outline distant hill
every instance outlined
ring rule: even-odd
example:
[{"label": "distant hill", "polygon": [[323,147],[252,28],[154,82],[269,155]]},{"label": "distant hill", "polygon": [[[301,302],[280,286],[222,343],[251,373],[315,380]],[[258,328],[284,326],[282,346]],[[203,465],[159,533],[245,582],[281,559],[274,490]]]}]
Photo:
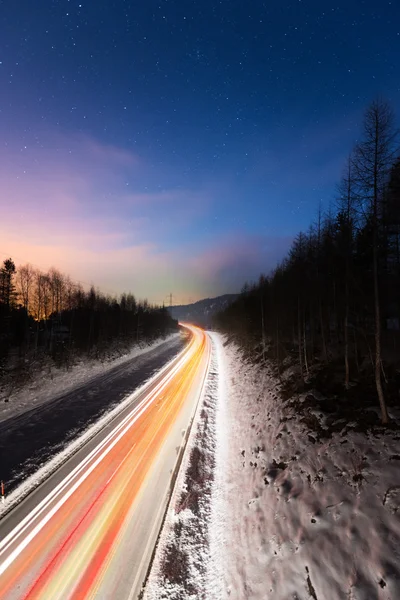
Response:
[{"label": "distant hill", "polygon": [[192,304],[175,306],[168,308],[169,311],[172,317],[180,321],[186,321],[206,328],[212,325],[212,316],[225,308],[237,298],[238,294],[226,294],[215,298],[209,298],[201,300]]}]

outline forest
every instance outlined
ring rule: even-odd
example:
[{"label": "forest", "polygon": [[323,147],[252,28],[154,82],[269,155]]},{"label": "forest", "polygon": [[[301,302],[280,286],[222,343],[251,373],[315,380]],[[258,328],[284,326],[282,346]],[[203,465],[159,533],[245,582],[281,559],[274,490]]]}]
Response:
[{"label": "forest", "polygon": [[133,294],[123,294],[118,298],[106,295],[92,287],[88,291],[54,268],[45,273],[29,264],[16,268],[14,261],[10,258],[4,261],[0,271],[0,385],[7,384],[12,390],[13,384],[20,383],[30,377],[36,368],[48,364],[69,369],[77,358],[88,357],[100,360],[127,352],[134,344],[151,341],[178,330],[178,325],[165,308],[151,305],[145,300],[137,301]]},{"label": "forest", "polygon": [[363,389],[356,397],[360,403],[364,394],[374,394],[383,425],[389,422],[388,406],[399,404],[400,375],[399,363],[400,353],[400,158],[398,133],[392,107],[384,99],[377,99],[366,109],[359,138],[347,161],[332,206],[325,212],[319,211],[308,229],[297,235],[287,256],[269,276],[262,275],[257,283],[245,285],[238,299],[215,318],[215,327],[225,332],[252,354],[273,360],[279,375],[288,363],[297,363],[300,384],[309,384],[319,375],[324,386],[335,385],[335,394],[350,398],[354,387]]}]

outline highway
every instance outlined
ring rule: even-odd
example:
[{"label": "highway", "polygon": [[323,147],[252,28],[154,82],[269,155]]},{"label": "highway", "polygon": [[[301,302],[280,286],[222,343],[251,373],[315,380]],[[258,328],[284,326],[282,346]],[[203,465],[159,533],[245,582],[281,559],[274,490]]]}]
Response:
[{"label": "highway", "polygon": [[139,595],[161,524],[168,499],[172,475],[198,402],[209,367],[211,343],[205,331],[188,325],[193,335],[188,345],[140,394],[133,396],[131,405],[123,411],[106,427],[0,522],[0,595],[3,600],[37,599],[56,600],[83,600],[88,598],[133,600]]}]

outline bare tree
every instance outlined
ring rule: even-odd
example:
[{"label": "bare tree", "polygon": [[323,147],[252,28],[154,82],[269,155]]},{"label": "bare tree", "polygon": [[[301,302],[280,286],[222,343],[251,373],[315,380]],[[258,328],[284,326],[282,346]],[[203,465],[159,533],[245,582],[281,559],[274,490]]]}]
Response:
[{"label": "bare tree", "polygon": [[34,268],[30,264],[26,264],[26,265],[19,267],[17,273],[17,291],[22,305],[25,309],[28,314],[31,308],[32,297],[35,278],[36,272]]},{"label": "bare tree", "polygon": [[383,201],[390,171],[396,156],[396,133],[394,125],[394,115],[390,107],[385,101],[378,99],[371,104],[365,114],[363,130],[364,138],[357,144],[353,164],[361,203],[367,218],[371,222],[373,244],[372,253],[372,262],[374,301],[375,329],[375,357],[374,366],[376,387],[380,405],[382,423],[386,424],[388,420],[388,414],[382,385],[381,348],[381,312],[379,286],[379,232]]},{"label": "bare tree", "polygon": [[352,276],[352,261],[354,241],[355,214],[356,202],[354,172],[352,156],[349,156],[343,177],[339,187],[338,210],[338,235],[339,251],[342,256],[344,264],[344,276],[345,280],[344,301],[344,322],[343,326],[344,340],[345,383],[345,388],[348,389],[350,380],[349,351],[349,324],[350,302],[350,288]]},{"label": "bare tree", "polygon": [[61,272],[54,268],[51,268],[48,273],[48,277],[50,289],[50,307],[50,314],[60,313],[63,308],[65,288],[65,276]]},{"label": "bare tree", "polygon": [[316,249],[317,261],[316,265],[317,271],[318,295],[318,300],[319,320],[321,333],[322,351],[324,361],[327,362],[328,357],[323,314],[322,289],[321,279],[320,264],[322,240],[322,216],[321,205],[319,205],[317,216],[316,231]]}]

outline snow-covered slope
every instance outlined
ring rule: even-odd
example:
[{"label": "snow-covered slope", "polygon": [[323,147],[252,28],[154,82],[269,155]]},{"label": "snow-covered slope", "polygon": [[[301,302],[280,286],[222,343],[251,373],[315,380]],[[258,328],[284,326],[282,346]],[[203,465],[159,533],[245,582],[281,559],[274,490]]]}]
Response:
[{"label": "snow-covered slope", "polygon": [[[271,368],[255,366],[245,360],[239,349],[214,332],[213,386],[209,388],[194,433],[194,443],[180,474],[145,596],[146,600],[186,599],[219,600],[398,600],[400,595],[400,431],[398,419],[392,414],[392,429],[384,429],[376,425],[363,433],[358,423],[340,419],[317,408],[318,403],[312,401],[310,392],[284,400],[280,384]],[[199,461],[192,452],[198,448],[206,468],[199,469]]]},{"label": "snow-covered slope", "polygon": [[[271,371],[245,363],[238,349],[231,345],[224,350],[226,392],[223,396],[216,427],[224,460],[220,462],[219,486],[214,492],[217,503],[210,529],[212,553],[218,562],[217,577],[213,577],[212,564],[207,599],[256,600],[397,600],[400,595],[400,432],[395,422],[392,430],[381,431],[377,428],[367,433],[357,432],[353,422],[327,429],[325,414],[307,406],[307,398],[301,396],[284,402],[279,395],[279,384]],[[318,422],[318,435],[310,424],[315,418]]]}]

